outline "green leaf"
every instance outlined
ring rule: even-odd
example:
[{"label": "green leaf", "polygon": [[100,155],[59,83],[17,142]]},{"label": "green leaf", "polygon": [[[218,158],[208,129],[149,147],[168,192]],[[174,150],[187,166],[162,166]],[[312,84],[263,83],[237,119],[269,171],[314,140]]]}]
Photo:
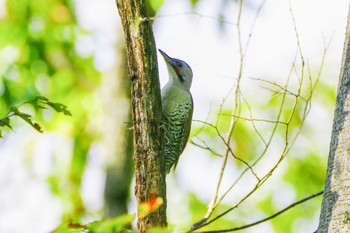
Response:
[{"label": "green leaf", "polygon": [[14,113],[13,114],[19,117],[25,121],[29,124],[35,129],[39,132],[42,133],[43,131],[40,125],[39,124],[32,121],[32,116],[28,114],[24,113],[20,111],[19,111],[18,107],[16,107],[12,106],[11,108],[10,106],[10,111]]},{"label": "green leaf", "polygon": [[35,99],[35,101],[41,101],[48,102],[49,101],[46,97],[42,96],[36,96]]},{"label": "green leaf", "polygon": [[12,112],[16,114],[18,113],[18,108],[14,106],[11,106],[10,108],[10,112]]},{"label": "green leaf", "polygon": [[154,12],[157,12],[163,4],[164,1],[162,0],[150,0],[149,3],[151,7]]},{"label": "green leaf", "polygon": [[192,8],[195,8],[197,4],[199,1],[200,0],[191,0],[191,4]]},{"label": "green leaf", "polygon": [[38,123],[33,123],[32,125],[38,132],[42,133],[43,131],[41,127]]},{"label": "green leaf", "polygon": [[1,119],[0,120],[0,127],[7,127],[11,129],[12,131],[12,128],[10,124],[10,118],[9,117],[5,117]]},{"label": "green leaf", "polygon": [[[0,127],[7,127],[11,129],[12,131],[12,127],[10,125],[10,117],[15,116],[17,116],[29,124],[36,130],[41,133],[43,132],[43,131],[40,125],[32,120],[32,116],[29,114],[20,111],[18,106],[11,106],[9,109],[9,112],[6,117],[0,119]],[[51,107],[57,112],[61,112],[65,114],[66,115],[71,115],[70,111],[66,108],[68,107],[60,103],[58,103],[50,102],[46,97],[42,96],[37,96],[33,99],[35,100],[24,102],[23,104],[19,105],[20,106],[24,104],[30,104],[37,108],[42,109],[46,109],[44,105],[47,105]],[[1,132],[0,134],[0,139],[1,137]]]},{"label": "green leaf", "polygon": [[[69,110],[68,110],[66,105],[59,103],[52,102],[47,99],[46,97],[40,96],[36,96],[34,100],[30,103],[35,104],[36,102],[40,102],[42,104],[47,105],[53,108],[56,112],[61,112],[65,114],[63,115],[72,115]],[[45,107],[38,105],[37,106],[37,107],[45,109]]]},{"label": "green leaf", "polygon": [[128,214],[126,215],[122,215],[115,218],[102,221],[99,221],[93,222],[87,225],[87,228],[93,232],[94,233],[105,233],[124,232],[132,232],[126,229],[126,227],[131,224],[131,223],[135,218],[136,214]]},{"label": "green leaf", "polygon": [[174,227],[172,226],[169,226],[165,227],[153,227],[151,228],[146,232],[151,233],[171,233],[175,232],[174,229]]},{"label": "green leaf", "polygon": [[71,116],[72,115],[68,109],[66,108],[68,107],[60,103],[47,102],[47,104],[53,108],[56,112],[62,112],[65,114],[63,115],[67,115]]},{"label": "green leaf", "polygon": [[71,223],[66,223],[62,224],[53,231],[51,232],[54,233],[68,233],[87,232],[84,230],[86,230],[85,226],[80,224],[73,223],[69,222]]}]

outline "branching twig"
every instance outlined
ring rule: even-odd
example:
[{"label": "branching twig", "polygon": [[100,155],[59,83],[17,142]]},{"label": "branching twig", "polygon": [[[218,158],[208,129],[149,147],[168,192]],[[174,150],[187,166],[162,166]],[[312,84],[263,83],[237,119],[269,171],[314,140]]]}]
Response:
[{"label": "branching twig", "polygon": [[[261,87],[272,92],[276,94],[281,94],[285,92],[290,95],[296,97],[300,98],[305,101],[307,99],[301,96],[297,94],[299,93],[295,93],[287,89],[279,84],[268,80],[263,80],[265,79],[251,77],[251,79],[262,82],[269,84],[278,88],[278,90],[277,91],[273,89],[266,87]],[[292,65],[292,70],[294,69]]]},{"label": "branching twig", "polygon": [[[275,120],[256,119],[251,116],[250,118],[240,116],[240,111],[233,113],[234,120],[233,127],[238,120],[245,120],[253,122],[267,122],[274,123],[275,125],[270,135],[270,137],[265,144],[265,148],[255,162],[250,165],[254,167],[266,153],[270,146],[279,125],[285,125],[285,137],[284,135],[285,144],[279,158],[274,165],[256,184],[251,190],[234,205],[216,216],[209,221],[207,220],[214,209],[232,189],[249,169],[247,167],[220,198],[211,203],[206,217],[196,224],[192,226],[191,231],[204,227],[219,219],[236,208],[266,182],[286,156],[290,151],[300,133],[306,118],[310,112],[311,100],[312,94],[320,77],[321,71],[324,64],[324,60],[327,49],[325,47],[324,55],[322,59],[319,72],[313,85],[309,71],[308,76],[310,84],[310,89],[305,98],[302,93],[302,87],[304,86],[305,68],[305,64],[301,49],[297,28],[295,24],[295,20],[293,20],[294,24],[294,28],[296,35],[300,61],[302,62],[300,67],[301,73],[298,74],[295,60],[292,64],[286,84],[284,86],[268,81],[260,79],[256,79],[258,80],[279,88],[279,91],[282,97],[280,107]],[[304,104],[301,110],[301,121],[296,131],[295,130],[292,136],[290,130],[290,125],[294,118],[300,108],[300,104]],[[284,110],[287,97],[293,97],[294,99],[288,117],[284,117],[282,121],[282,113]],[[295,92],[290,91],[288,87],[291,78],[293,74],[297,77],[299,86]],[[238,102],[237,93],[239,93],[239,80],[237,83],[238,88],[236,92],[236,112],[241,103]],[[221,114],[225,116],[229,114]],[[263,220],[266,221],[271,218]],[[300,102],[301,99],[304,102]],[[248,106],[250,105],[245,102]]]},{"label": "branching twig", "polygon": [[46,97],[40,96],[36,96],[33,100],[27,101],[17,106],[12,106],[4,117],[0,118],[0,138],[2,138],[2,128],[8,128],[12,130],[13,130],[11,124],[11,118],[15,116],[16,116],[20,118],[30,125],[36,130],[41,133],[43,132],[42,128],[41,127],[38,123],[34,122],[31,115],[23,112],[19,109],[24,105],[28,105],[27,104],[31,105],[36,108],[41,109],[46,109],[46,107],[50,107],[56,111],[56,112],[60,112],[64,114],[65,115],[71,115],[70,111],[68,110],[66,106],[60,103],[57,103],[49,101]]},{"label": "branching twig", "polygon": [[252,173],[256,178],[257,180],[261,180],[260,179],[249,164],[244,160],[236,156],[232,150],[232,149],[227,143],[216,126],[210,123],[198,120],[195,121],[200,122],[204,124],[209,126],[214,129],[219,137],[225,145],[230,154],[236,159],[246,165],[247,167]]},{"label": "branching twig", "polygon": [[[192,226],[193,229],[201,225],[209,219],[214,210],[218,203],[217,201],[218,199],[219,191],[223,177],[226,166],[229,153],[230,153],[236,158],[237,158],[233,153],[230,144],[231,138],[233,134],[235,127],[237,121],[235,117],[232,117],[227,136],[226,140],[224,140],[226,147],[226,151],[224,156],[223,161],[215,191],[214,197],[209,205],[207,213],[202,220]],[[241,108],[240,99],[240,84],[243,72],[244,58],[244,53],[242,43],[242,37],[241,33],[240,24],[242,9],[242,0],[238,0],[238,10],[236,24],[238,44],[239,46],[239,53],[240,63],[239,70],[237,76],[237,82],[235,88],[235,103],[233,113],[233,115],[240,115]],[[258,180],[260,179],[249,165],[247,169],[251,171]],[[263,5],[261,5],[258,12],[259,13]],[[246,44],[248,45],[249,40]],[[249,163],[244,163],[247,165]]]},{"label": "branching twig", "polygon": [[[238,207],[254,193],[269,179],[280,164],[289,153],[300,133],[311,108],[311,100],[315,88],[320,77],[326,53],[328,47],[326,45],[318,74],[313,82],[312,75],[311,77],[309,64],[305,62],[302,51],[302,48],[292,8],[290,3],[290,11],[293,22],[294,31],[296,37],[297,51],[291,65],[290,70],[285,85],[258,78],[252,78],[268,85],[263,88],[273,92],[271,99],[278,98],[279,106],[275,112],[275,116],[271,119],[263,119],[255,118],[250,104],[241,91],[241,80],[243,76],[243,72],[245,57],[255,24],[262,8],[267,0],[263,0],[257,12],[249,33],[245,46],[243,47],[240,23],[242,11],[242,0],[238,0],[238,9],[236,23],[232,23],[224,19],[201,14],[197,12],[188,12],[180,14],[168,15],[172,16],[188,14],[195,15],[199,17],[213,19],[232,26],[236,26],[239,52],[239,63],[238,72],[233,86],[226,97],[224,97],[220,106],[218,116],[214,124],[202,121],[197,121],[204,125],[195,137],[201,142],[190,141],[195,145],[216,155],[222,157],[222,163],[214,195],[205,216],[198,222],[192,226],[190,231],[196,230],[208,225],[217,220]],[[256,159],[252,162],[245,161],[239,156],[235,155],[231,145],[233,136],[239,121],[245,121],[250,122],[252,128],[251,131],[260,139],[263,146],[262,150],[257,154]],[[256,178],[256,184],[233,205],[222,212],[211,218],[212,213],[228,194],[244,176],[249,170]],[[258,176],[253,168],[258,165],[262,158],[266,157],[281,128],[282,129],[284,144],[282,149],[278,156],[277,161],[263,174]],[[232,181],[232,185],[219,197],[219,192],[230,153],[236,159],[243,163],[247,167]],[[220,154],[214,150],[202,139],[198,135],[203,130],[205,125],[211,127],[219,137],[224,144],[226,153]],[[238,228],[234,228],[219,231],[230,231],[233,229],[243,229],[268,220],[286,211],[294,206],[311,198],[311,197],[302,200],[284,209],[269,217],[254,223]],[[218,127],[221,116],[230,116],[230,124],[227,130],[225,138]],[[258,127],[259,123],[269,123],[273,125],[268,137],[263,137]],[[233,91],[234,102],[231,114],[225,113],[223,107],[227,100],[232,96]],[[297,88],[290,88],[293,79],[294,77],[297,83]],[[292,127],[292,123],[297,119],[299,120],[297,127]],[[248,115],[242,116],[243,110],[248,110]],[[308,82],[309,89],[305,91],[305,82]],[[155,17],[167,17],[165,15]]]},{"label": "branching twig", "polygon": [[292,208],[305,202],[310,200],[323,194],[323,190],[319,192],[314,194],[300,200],[291,204],[285,208],[279,211],[274,214],[267,217],[263,219],[256,221],[252,223],[237,227],[232,228],[224,229],[209,231],[196,231],[194,232],[209,233],[229,232],[231,232],[236,231],[248,228],[262,223],[270,220],[278,216]]},{"label": "branching twig", "polygon": [[204,146],[199,144],[195,142],[191,139],[190,142],[194,145],[202,149],[207,150],[213,154],[214,155],[219,157],[223,157],[222,155],[216,152],[209,146],[208,146],[206,142],[197,136],[196,138],[201,141],[202,144],[203,142]]}]

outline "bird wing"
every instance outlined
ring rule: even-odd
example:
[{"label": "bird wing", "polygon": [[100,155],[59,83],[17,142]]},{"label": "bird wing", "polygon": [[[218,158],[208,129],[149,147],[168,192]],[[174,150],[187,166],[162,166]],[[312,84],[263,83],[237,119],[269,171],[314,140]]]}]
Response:
[{"label": "bird wing", "polygon": [[188,141],[188,140],[190,133],[192,120],[193,112],[193,100],[191,94],[190,97],[190,101],[189,101],[183,106],[184,110],[183,119],[183,125],[184,125],[182,133],[181,140],[179,146],[179,155],[176,160],[173,166],[173,170],[175,170],[180,156],[184,150]]}]

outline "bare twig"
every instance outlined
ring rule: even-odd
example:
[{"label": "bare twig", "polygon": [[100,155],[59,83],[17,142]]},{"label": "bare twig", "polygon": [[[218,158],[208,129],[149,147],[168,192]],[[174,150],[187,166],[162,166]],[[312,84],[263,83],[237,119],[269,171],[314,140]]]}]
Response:
[{"label": "bare twig", "polygon": [[[225,143],[227,147],[226,150],[223,160],[222,166],[220,171],[219,176],[218,182],[216,187],[214,196],[210,204],[209,205],[207,213],[202,220],[197,223],[193,225],[194,228],[199,225],[200,225],[204,222],[210,217],[214,210],[216,205],[217,205],[217,202],[219,191],[224,173],[227,162],[228,156],[230,152],[233,154],[229,144],[232,136],[235,125],[235,121],[236,122],[234,118],[232,118],[226,140],[224,140]],[[243,54],[241,37],[240,28],[240,23],[242,8],[242,0],[238,0],[238,11],[236,25],[237,31],[238,45],[239,43],[240,62],[239,71],[237,77],[237,83],[235,89],[235,99],[234,114],[236,114],[240,111],[239,108],[240,107],[239,102],[239,95],[240,81],[242,76],[243,66]],[[249,169],[253,172],[254,172],[249,165]],[[255,176],[259,179],[256,175]]]},{"label": "bare twig", "polygon": [[214,129],[219,137],[225,145],[229,153],[230,154],[232,155],[234,159],[236,159],[246,165],[247,167],[252,173],[256,178],[257,180],[261,180],[260,179],[249,164],[247,162],[240,158],[236,156],[232,149],[227,143],[216,126],[210,123],[198,120],[195,121],[200,122],[204,124],[209,126]]},{"label": "bare twig", "polygon": [[205,144],[203,145],[202,145],[198,143],[197,143],[191,139],[190,142],[194,145],[202,149],[207,150],[213,154],[214,155],[219,157],[223,157],[222,155],[216,152],[209,146],[207,144],[205,141],[197,136],[196,138],[201,141],[201,143]]},{"label": "bare twig", "polygon": [[227,232],[231,232],[245,229],[250,227],[255,226],[262,223],[270,220],[280,215],[294,207],[312,199],[319,196],[323,194],[323,190],[319,192],[314,194],[300,200],[291,204],[285,208],[279,211],[274,214],[267,217],[263,219],[256,221],[252,223],[237,227],[232,228],[224,229],[209,231],[196,231],[194,232],[210,233]]},{"label": "bare twig", "polygon": [[[310,110],[311,101],[312,93],[316,85],[311,85],[308,97],[301,97],[301,90],[304,83],[304,76],[305,62],[301,62],[301,68],[302,72],[298,78],[299,82],[299,86],[297,91],[293,94],[294,100],[289,116],[285,121],[281,121],[281,114],[284,107],[284,103],[288,93],[292,93],[288,89],[289,81],[291,77],[291,74],[295,72],[294,62],[293,62],[290,75],[288,77],[286,85],[284,87],[279,85],[283,91],[282,102],[280,106],[280,110],[275,121],[275,126],[270,137],[270,140],[267,141],[267,145],[264,151],[252,165],[255,166],[258,162],[265,154],[269,146],[279,124],[282,124],[286,126],[285,133],[285,143],[283,151],[282,151],[279,159],[276,163],[255,186],[251,191],[247,194],[236,204],[230,208],[215,217],[209,221],[202,221],[200,225],[195,225],[192,227],[192,231],[203,227],[208,225],[213,222],[219,219],[236,208],[244,201],[249,197],[260,187],[264,184],[283,160],[289,152],[296,140],[300,133],[306,118]],[[301,117],[301,122],[297,130],[292,137],[289,136],[290,132],[289,133],[290,124],[294,117],[297,111],[300,101],[298,101],[303,99],[304,105]],[[233,184],[224,194],[214,206],[217,206],[233,187],[242,178],[244,174],[248,169],[245,169],[238,178]],[[325,56],[327,49],[325,49],[323,58],[322,59],[319,73],[316,78],[315,84],[318,82],[324,62]],[[244,120],[257,121],[260,119],[248,118],[244,118],[239,115],[232,115],[235,117]],[[311,75],[308,73],[308,77],[311,84]],[[301,55],[299,59],[304,59]],[[271,218],[264,220],[265,222]],[[244,228],[251,226],[250,225]]]},{"label": "bare twig", "polygon": [[[253,112],[252,108],[247,100],[242,93],[240,88],[246,54],[256,21],[266,0],[263,0],[257,12],[249,33],[248,38],[243,47],[240,23],[242,11],[242,0],[238,0],[238,10],[235,24],[221,17],[214,17],[209,15],[205,15],[194,11],[177,14],[157,16],[148,20],[154,20],[161,17],[168,17],[184,15],[193,15],[203,18],[212,19],[236,27],[240,62],[234,84],[228,94],[223,99],[216,119],[216,123],[212,124],[207,122],[209,117],[204,121],[197,121],[203,125],[195,136],[200,141],[191,140],[191,143],[223,159],[216,186],[214,195],[208,207],[206,215],[198,222],[192,226],[190,231],[197,230],[212,223],[233,210],[237,208],[246,200],[269,179],[280,164],[289,153],[300,133],[311,108],[311,100],[315,88],[320,77],[326,54],[329,44],[325,47],[318,75],[314,81],[311,75],[309,64],[305,62],[302,51],[302,48],[292,8],[290,3],[290,11],[296,37],[297,50],[293,61],[285,84],[280,84],[270,81],[257,78],[251,78],[264,83],[265,88],[273,93],[271,99],[276,98],[280,101],[278,108],[274,111],[275,115],[272,119],[263,119],[255,118]],[[245,157],[235,155],[231,142],[238,122],[247,121],[252,127],[251,131],[260,139],[263,147],[252,163],[241,159]],[[213,217],[212,216],[214,210],[232,190],[249,170],[256,178],[256,182],[254,186],[234,204],[229,208]],[[253,168],[258,165],[262,158],[266,157],[279,130],[282,129],[284,142],[276,162],[263,174],[258,176]],[[220,197],[219,194],[229,155],[243,163],[246,167],[239,173],[238,177],[232,180],[232,184]],[[225,150],[223,154],[218,153],[205,142],[199,135],[203,130],[205,126],[211,127],[216,133],[224,144]],[[269,217],[251,224],[246,225],[239,228],[233,228],[219,231],[223,232],[243,229],[260,223],[266,221],[311,198],[311,197],[297,202]],[[218,127],[221,116],[230,116],[230,124],[224,137],[224,132],[221,132]],[[258,127],[260,123],[267,123],[274,124],[268,136],[263,137]],[[230,114],[224,112],[224,104],[233,95],[234,99],[234,103]],[[298,86],[291,88],[291,81],[295,78]],[[298,127],[291,126],[295,119],[299,119]],[[242,116],[243,110],[248,110],[248,115]],[[307,82],[309,89],[305,91],[305,86]]]}]

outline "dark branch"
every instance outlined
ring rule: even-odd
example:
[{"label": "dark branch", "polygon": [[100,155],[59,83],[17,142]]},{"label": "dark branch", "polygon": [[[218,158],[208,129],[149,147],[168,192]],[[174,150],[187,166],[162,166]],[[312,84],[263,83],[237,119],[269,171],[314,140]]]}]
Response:
[{"label": "dark branch", "polygon": [[[319,196],[323,194],[323,190],[319,192],[314,194],[295,202],[283,209],[270,216],[252,223],[237,227],[225,229],[209,231],[197,231],[195,232],[210,233],[227,232],[231,232],[240,230],[248,228],[254,226],[272,219],[280,215],[290,209],[309,200]],[[201,226],[202,227],[203,227],[211,222],[211,221]],[[193,232],[193,230],[192,230],[188,232]],[[213,218],[212,222],[214,220]]]}]

